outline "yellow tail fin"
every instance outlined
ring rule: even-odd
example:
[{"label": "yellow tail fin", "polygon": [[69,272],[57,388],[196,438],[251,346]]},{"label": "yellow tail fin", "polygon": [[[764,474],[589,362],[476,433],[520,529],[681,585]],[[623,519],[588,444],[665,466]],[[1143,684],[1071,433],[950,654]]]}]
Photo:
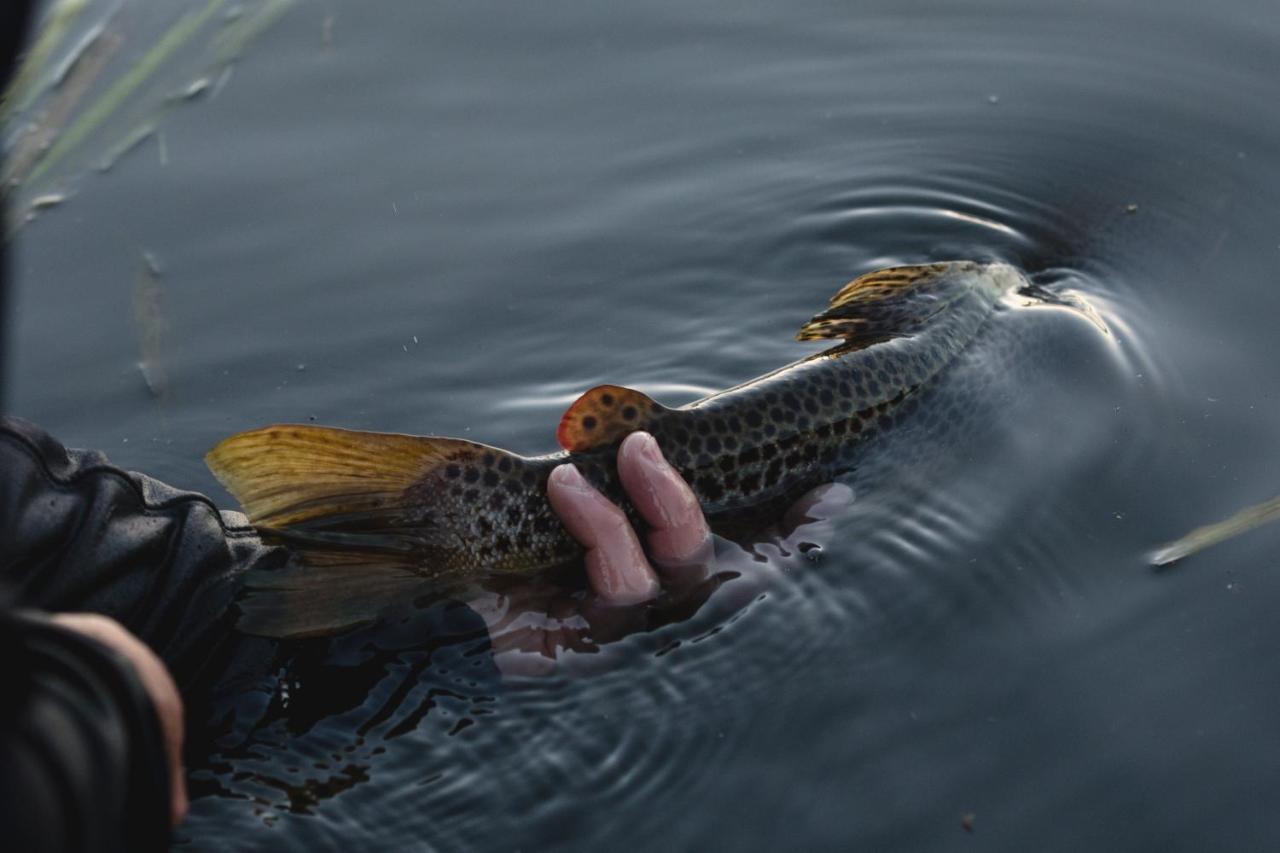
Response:
[{"label": "yellow tail fin", "polygon": [[212,472],[242,505],[251,522],[260,527],[283,528],[332,516],[351,516],[392,509],[404,499],[407,490],[438,466],[452,460],[473,456],[480,446],[463,440],[358,431],[303,425],[275,425],[234,435],[215,446],[204,458]]}]

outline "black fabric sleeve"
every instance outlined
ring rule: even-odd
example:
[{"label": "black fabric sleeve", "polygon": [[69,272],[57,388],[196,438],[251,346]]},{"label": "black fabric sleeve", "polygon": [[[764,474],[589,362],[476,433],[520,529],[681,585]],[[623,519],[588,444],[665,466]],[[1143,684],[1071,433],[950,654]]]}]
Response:
[{"label": "black fabric sleeve", "polygon": [[238,513],[221,514],[203,495],[179,491],[150,478],[113,467],[98,452],[68,450],[28,422],[4,415],[0,420],[0,580],[15,606],[50,611],[94,611],[114,618],[149,645],[164,660],[185,696],[190,685],[216,675],[210,669],[225,666],[226,644],[235,642],[233,601],[242,575],[251,568],[278,565],[288,559],[283,549],[267,547]]},{"label": "black fabric sleeve", "polygon": [[0,659],[0,782],[0,829],[5,849],[27,851],[143,851],[164,849],[169,837],[169,777],[160,726],[150,702],[126,659],[89,638],[55,624],[42,615],[11,610],[0,615],[0,642],[5,650]]}]

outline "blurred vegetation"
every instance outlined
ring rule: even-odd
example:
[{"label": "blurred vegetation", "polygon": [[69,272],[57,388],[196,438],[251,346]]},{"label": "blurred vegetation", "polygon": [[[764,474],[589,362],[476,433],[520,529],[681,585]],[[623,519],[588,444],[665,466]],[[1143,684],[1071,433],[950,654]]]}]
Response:
[{"label": "blurred vegetation", "polygon": [[6,156],[2,185],[10,203],[11,219],[6,230],[10,235],[44,210],[62,204],[87,172],[109,170],[120,157],[154,138],[161,163],[167,156],[159,125],[166,111],[178,104],[215,95],[229,82],[234,65],[248,46],[294,4],[295,0],[54,0],[46,5],[14,81],[0,99],[0,124]]}]

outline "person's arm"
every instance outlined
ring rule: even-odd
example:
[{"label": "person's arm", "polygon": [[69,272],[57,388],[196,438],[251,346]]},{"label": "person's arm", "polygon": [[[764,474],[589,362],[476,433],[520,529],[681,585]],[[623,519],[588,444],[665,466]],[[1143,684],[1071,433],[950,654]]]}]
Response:
[{"label": "person's arm", "polygon": [[145,851],[162,849],[167,843],[170,823],[186,805],[170,797],[171,755],[157,713],[160,709],[130,651],[118,652],[110,639],[91,636],[85,629],[41,614],[13,610],[0,613],[0,641],[6,651],[0,657],[0,756],[0,828],[6,849],[33,851]]},{"label": "person's arm", "polygon": [[[268,661],[257,641],[241,637],[231,629],[236,615],[231,605],[244,571],[285,558],[282,551],[265,547],[249,527],[229,523],[204,496],[180,492],[147,477],[116,469],[99,453],[69,450],[32,425],[14,418],[0,416],[0,609],[0,629],[5,633],[2,672],[5,717],[0,722],[0,755],[16,757],[0,763],[0,833],[12,827],[49,833],[34,849],[71,850],[150,849],[165,842],[169,817],[177,822],[187,809],[182,769],[183,705],[173,678],[199,694],[238,660]],[[153,824],[152,811],[161,815],[159,835],[135,836]]]},{"label": "person's arm", "polygon": [[98,452],[68,449],[35,426],[17,418],[0,416],[0,585],[7,587],[13,606],[52,612],[90,611],[110,616],[146,643],[163,659],[184,691],[224,666],[229,644],[237,642],[231,630],[235,615],[232,605],[242,574],[251,568],[273,565],[288,558],[282,549],[266,547],[241,516],[224,517],[206,496],[174,489],[154,479],[114,467]]}]

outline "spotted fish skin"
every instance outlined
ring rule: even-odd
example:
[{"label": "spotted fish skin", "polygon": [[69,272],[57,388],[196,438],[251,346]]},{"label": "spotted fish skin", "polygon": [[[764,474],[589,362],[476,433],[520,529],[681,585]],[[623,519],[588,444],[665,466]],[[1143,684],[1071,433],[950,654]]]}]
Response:
[{"label": "spotted fish skin", "polygon": [[[805,492],[852,468],[864,446],[897,424],[916,416],[921,392],[974,339],[1004,294],[1027,282],[1009,266],[954,262],[881,271],[879,281],[916,288],[908,299],[889,305],[852,335],[837,316],[820,315],[799,333],[802,339],[820,339],[822,330],[831,329],[843,342],[832,349],[679,408],[664,408],[628,389],[616,388],[605,406],[594,407],[595,431],[611,421],[621,425],[618,435],[641,427],[652,434],[669,460],[690,485],[714,528],[729,529],[751,518],[772,515]],[[476,487],[492,482],[494,490],[487,499],[453,488],[450,495],[462,499],[457,518],[462,524],[473,500],[481,503],[466,536],[474,550],[468,570],[517,571],[569,561],[582,553],[555,517],[545,497],[546,480],[553,467],[570,461],[599,489],[639,522],[618,481],[615,465],[616,442],[611,435],[600,447],[521,460],[518,475],[487,467],[463,468],[460,478],[474,477]]]},{"label": "spotted fish skin", "polygon": [[[254,523],[283,531],[302,544],[366,548],[392,554],[419,574],[444,580],[494,573],[530,573],[580,558],[581,550],[556,517],[546,496],[547,479],[555,467],[568,461],[639,524],[641,520],[625,498],[615,468],[617,442],[636,429],[648,430],[693,490],[714,528],[727,531],[745,519],[775,514],[805,491],[852,469],[873,440],[910,419],[930,416],[921,395],[979,334],[1005,294],[1028,284],[1022,275],[1008,265],[955,261],[882,270],[852,281],[796,336],[802,340],[833,340],[835,347],[680,408],[668,408],[633,389],[605,385],[587,392],[566,413],[557,436],[569,451],[530,458],[463,440],[397,436],[392,446],[398,455],[403,442],[421,442],[421,464],[405,444],[402,479],[387,482],[373,499],[357,501],[369,480],[385,473],[388,435],[312,427],[272,427],[228,438],[206,457],[213,471],[242,502]],[[324,495],[313,493],[308,483],[329,482]],[[281,432],[292,442],[316,445],[296,451]]]}]

